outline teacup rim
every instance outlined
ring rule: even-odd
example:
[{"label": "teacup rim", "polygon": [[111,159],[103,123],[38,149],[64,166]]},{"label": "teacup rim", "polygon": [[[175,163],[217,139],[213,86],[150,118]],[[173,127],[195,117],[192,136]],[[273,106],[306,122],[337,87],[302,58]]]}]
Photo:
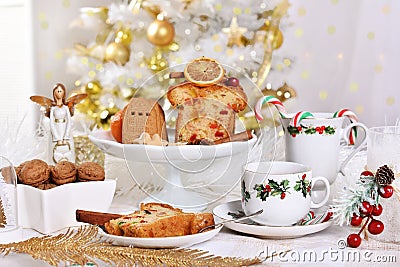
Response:
[{"label": "teacup rim", "polygon": [[[333,114],[335,113],[327,112],[311,112],[311,111],[309,112],[315,116],[313,117],[309,117],[302,119],[305,120],[314,120],[318,119],[335,120],[342,120],[346,117],[333,117]],[[281,118],[284,120],[290,120],[298,113],[288,113],[286,118]]]},{"label": "teacup rim", "polygon": [[[244,165],[244,172],[252,173],[257,174],[265,174],[270,176],[293,175],[307,172],[311,172],[312,170],[310,167],[296,162],[284,161],[260,161],[258,162],[251,162]],[[290,171],[283,173],[276,174],[271,174],[270,172],[273,164],[285,164],[302,168],[304,169],[301,171]],[[271,166],[268,170],[269,171],[259,171],[252,169],[248,169],[249,165],[255,165],[256,163],[258,167],[261,163],[266,165],[270,164]]]}]

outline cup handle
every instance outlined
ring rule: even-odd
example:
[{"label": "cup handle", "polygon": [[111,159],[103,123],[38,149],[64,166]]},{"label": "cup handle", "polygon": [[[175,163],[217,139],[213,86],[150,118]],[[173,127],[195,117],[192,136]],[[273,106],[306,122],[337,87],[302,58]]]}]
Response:
[{"label": "cup handle", "polygon": [[317,181],[321,181],[324,183],[325,187],[325,194],[326,194],[324,198],[321,202],[317,203],[314,203],[312,199],[310,207],[316,209],[314,208],[319,208],[326,204],[326,203],[329,199],[330,195],[330,184],[327,178],[321,176],[319,177],[314,177],[311,179],[312,183],[312,186],[311,191]]},{"label": "cup handle", "polygon": [[365,133],[364,138],[356,145],[354,145],[353,150],[341,164],[338,171],[344,176],[345,176],[344,169],[345,167],[348,163],[355,155],[357,153],[363,148],[367,141],[368,128],[363,124],[358,122],[354,122],[356,123],[352,123],[346,127],[343,131],[344,137],[346,143],[349,143],[349,132],[353,127],[357,126],[363,129]]}]

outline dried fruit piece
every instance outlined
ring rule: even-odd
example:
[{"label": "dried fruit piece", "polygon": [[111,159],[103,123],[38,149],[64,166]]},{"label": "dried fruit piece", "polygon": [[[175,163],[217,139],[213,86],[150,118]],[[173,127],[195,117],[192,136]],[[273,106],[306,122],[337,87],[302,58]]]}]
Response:
[{"label": "dried fruit piece", "polygon": [[185,66],[184,75],[187,80],[197,85],[203,87],[211,85],[217,83],[222,80],[225,74],[225,71],[219,62],[216,61],[216,60],[204,57],[196,59]]}]

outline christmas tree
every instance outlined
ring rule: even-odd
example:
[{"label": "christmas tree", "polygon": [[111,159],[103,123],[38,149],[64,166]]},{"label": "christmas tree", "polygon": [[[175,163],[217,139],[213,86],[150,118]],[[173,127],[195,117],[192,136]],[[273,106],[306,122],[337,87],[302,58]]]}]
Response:
[{"label": "christmas tree", "polygon": [[[289,6],[288,0],[255,0],[245,1],[235,0],[231,1],[213,0],[172,0],[168,1],[150,0],[132,0],[104,7],[83,8],[78,23],[84,28],[97,32],[96,40],[86,44],[76,44],[73,54],[68,59],[68,68],[80,77],[74,84],[90,96],[76,108],[96,121],[98,125],[107,128],[110,117],[123,107],[133,95],[157,99],[163,97],[170,83],[174,83],[163,70],[175,67],[183,68],[179,65],[201,56],[213,58],[250,78],[260,88],[266,87],[266,79],[272,64],[272,52],[280,47],[283,41],[282,26],[281,20],[285,15]],[[290,67],[291,60],[287,58],[274,58],[274,60],[283,62],[282,66]]]}]

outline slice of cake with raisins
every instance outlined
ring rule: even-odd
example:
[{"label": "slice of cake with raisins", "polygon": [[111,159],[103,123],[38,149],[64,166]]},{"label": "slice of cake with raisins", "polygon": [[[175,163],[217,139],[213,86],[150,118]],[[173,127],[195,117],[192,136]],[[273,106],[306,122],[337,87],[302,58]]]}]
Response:
[{"label": "slice of cake with raisins", "polygon": [[145,204],[141,204],[140,210],[133,213],[110,221],[105,224],[105,229],[109,234],[132,237],[159,237],[180,236],[194,234],[204,227],[214,224],[214,219],[212,213],[184,213],[181,209],[175,208],[167,204],[157,203],[147,203]]},{"label": "slice of cake with raisins", "polygon": [[225,79],[220,83],[204,87],[200,87],[187,81],[172,87],[168,90],[167,97],[173,107],[177,107],[178,115],[176,122],[176,131],[175,142],[193,142],[197,140],[205,139],[213,141],[231,136],[234,132],[235,122],[235,114],[245,109],[247,105],[247,98],[241,85],[231,86],[224,84]]}]

